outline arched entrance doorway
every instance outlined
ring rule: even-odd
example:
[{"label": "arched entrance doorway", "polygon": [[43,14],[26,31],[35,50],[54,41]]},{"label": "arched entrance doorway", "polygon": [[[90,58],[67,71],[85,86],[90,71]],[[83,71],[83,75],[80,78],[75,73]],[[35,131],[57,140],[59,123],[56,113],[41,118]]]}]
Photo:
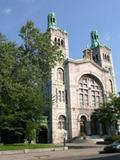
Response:
[{"label": "arched entrance doorway", "polygon": [[95,118],[91,117],[91,124],[90,122],[91,126],[91,135],[95,135],[98,134],[98,123],[93,119]]},{"label": "arched entrance doorway", "polygon": [[41,126],[38,132],[38,137],[37,135],[38,138],[37,143],[48,143],[48,130],[46,126],[42,126],[42,128]]},{"label": "arched entrance doorway", "polygon": [[80,119],[80,136],[85,137],[87,134],[87,120],[86,116],[82,115]]},{"label": "arched entrance doorway", "polygon": [[91,116],[91,124],[90,122],[91,126],[91,134],[94,135],[102,135],[107,134],[106,127],[105,123],[101,123],[95,119],[93,118],[95,117]]}]

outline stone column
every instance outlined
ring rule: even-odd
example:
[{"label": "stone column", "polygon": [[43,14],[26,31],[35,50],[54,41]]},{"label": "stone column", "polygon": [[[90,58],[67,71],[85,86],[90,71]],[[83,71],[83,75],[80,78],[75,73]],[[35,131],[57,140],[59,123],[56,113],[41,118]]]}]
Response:
[{"label": "stone column", "polygon": [[102,124],[100,123],[98,123],[98,129],[99,135],[103,135],[103,133]]},{"label": "stone column", "polygon": [[119,119],[117,123],[118,127],[118,133],[120,136],[120,121]]},{"label": "stone column", "polygon": [[91,135],[91,122],[89,121],[86,122],[86,127],[87,135]]}]

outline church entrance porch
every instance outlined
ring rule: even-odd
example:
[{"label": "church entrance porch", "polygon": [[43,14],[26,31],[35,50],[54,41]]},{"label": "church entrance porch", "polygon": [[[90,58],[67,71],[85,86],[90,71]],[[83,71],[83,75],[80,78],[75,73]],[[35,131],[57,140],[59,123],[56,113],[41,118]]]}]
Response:
[{"label": "church entrance porch", "polygon": [[93,118],[88,119],[90,118],[88,117],[84,114],[85,115],[81,115],[80,117],[79,124],[80,129],[79,127],[80,132],[79,130],[80,136],[81,138],[85,138],[86,136],[99,135],[100,135],[100,136],[104,134],[104,130],[106,129],[104,129],[102,124],[97,121],[93,120]]},{"label": "church entrance porch", "polygon": [[97,135],[101,136],[107,134],[106,125],[102,123],[101,123],[95,119],[93,118],[95,117],[91,116],[91,122],[90,120],[91,130],[91,135]]}]

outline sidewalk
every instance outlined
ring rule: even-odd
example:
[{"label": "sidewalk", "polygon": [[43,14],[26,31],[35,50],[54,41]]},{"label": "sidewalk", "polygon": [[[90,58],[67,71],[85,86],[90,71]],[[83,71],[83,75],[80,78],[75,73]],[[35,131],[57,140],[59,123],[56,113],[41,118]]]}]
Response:
[{"label": "sidewalk", "polygon": [[92,141],[85,141],[82,143],[66,143],[66,147],[62,146],[57,148],[37,149],[27,149],[23,150],[9,151],[0,151],[0,160],[39,160],[44,159],[49,160],[53,160],[59,158],[57,159],[62,159],[62,157],[67,157],[69,159],[70,156],[81,156],[79,157],[89,156],[98,155],[100,151],[104,150],[103,149],[103,145],[98,145],[96,144]]},{"label": "sidewalk", "polygon": [[2,151],[0,151],[0,155],[7,155],[18,154],[22,154],[35,153],[40,152],[38,153],[42,152],[42,153],[46,152],[55,151],[59,151],[68,150],[68,149],[67,145],[66,147],[60,147],[56,148],[58,147],[54,148],[50,148],[36,149],[30,149],[16,150]]},{"label": "sidewalk", "polygon": [[102,150],[104,146],[105,145],[98,145],[92,142],[88,142],[90,141],[83,143],[66,143],[66,145],[64,146],[53,148],[36,149],[31,149],[17,150],[1,151],[0,150],[0,155],[7,155],[18,154],[22,154],[35,153],[42,152],[42,153],[54,151],[64,151],[70,149],[70,150],[73,149],[87,149],[91,148],[95,149],[93,148],[98,148],[98,150]]},{"label": "sidewalk", "polygon": [[12,154],[4,155],[0,155],[0,160],[44,160],[42,159],[51,160],[55,160],[65,158],[65,157],[69,159],[69,157],[77,157],[75,156],[82,157],[87,157],[97,155],[99,154],[100,149],[98,148],[94,149],[96,148],[90,148],[86,149],[75,149],[63,150],[59,151],[61,150],[50,151],[46,151],[42,152],[44,151],[38,152],[31,152],[26,154],[20,153],[22,154]]},{"label": "sidewalk", "polygon": [[0,151],[0,155],[5,155],[10,154],[8,155],[13,154],[22,154],[31,153],[42,152],[57,151],[61,151],[71,149],[83,149],[96,148],[103,149],[104,145],[96,144],[97,141],[101,141],[103,139],[98,139],[94,138],[94,139],[92,138],[91,140],[88,136],[88,138],[84,140],[85,139],[79,139],[81,138],[76,139],[71,143],[66,143],[64,147],[64,144],[61,144],[61,147],[52,148],[36,149],[30,149],[16,150],[4,151]]}]

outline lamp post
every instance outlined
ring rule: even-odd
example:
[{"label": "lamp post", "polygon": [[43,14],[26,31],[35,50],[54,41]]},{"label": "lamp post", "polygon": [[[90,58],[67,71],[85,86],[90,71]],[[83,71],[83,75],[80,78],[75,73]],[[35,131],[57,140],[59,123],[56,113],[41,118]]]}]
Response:
[{"label": "lamp post", "polygon": [[64,131],[63,136],[63,145],[65,148],[66,144],[66,135],[67,135],[66,131]]},{"label": "lamp post", "polygon": [[120,120],[117,121],[118,129],[118,135],[120,135]]}]

